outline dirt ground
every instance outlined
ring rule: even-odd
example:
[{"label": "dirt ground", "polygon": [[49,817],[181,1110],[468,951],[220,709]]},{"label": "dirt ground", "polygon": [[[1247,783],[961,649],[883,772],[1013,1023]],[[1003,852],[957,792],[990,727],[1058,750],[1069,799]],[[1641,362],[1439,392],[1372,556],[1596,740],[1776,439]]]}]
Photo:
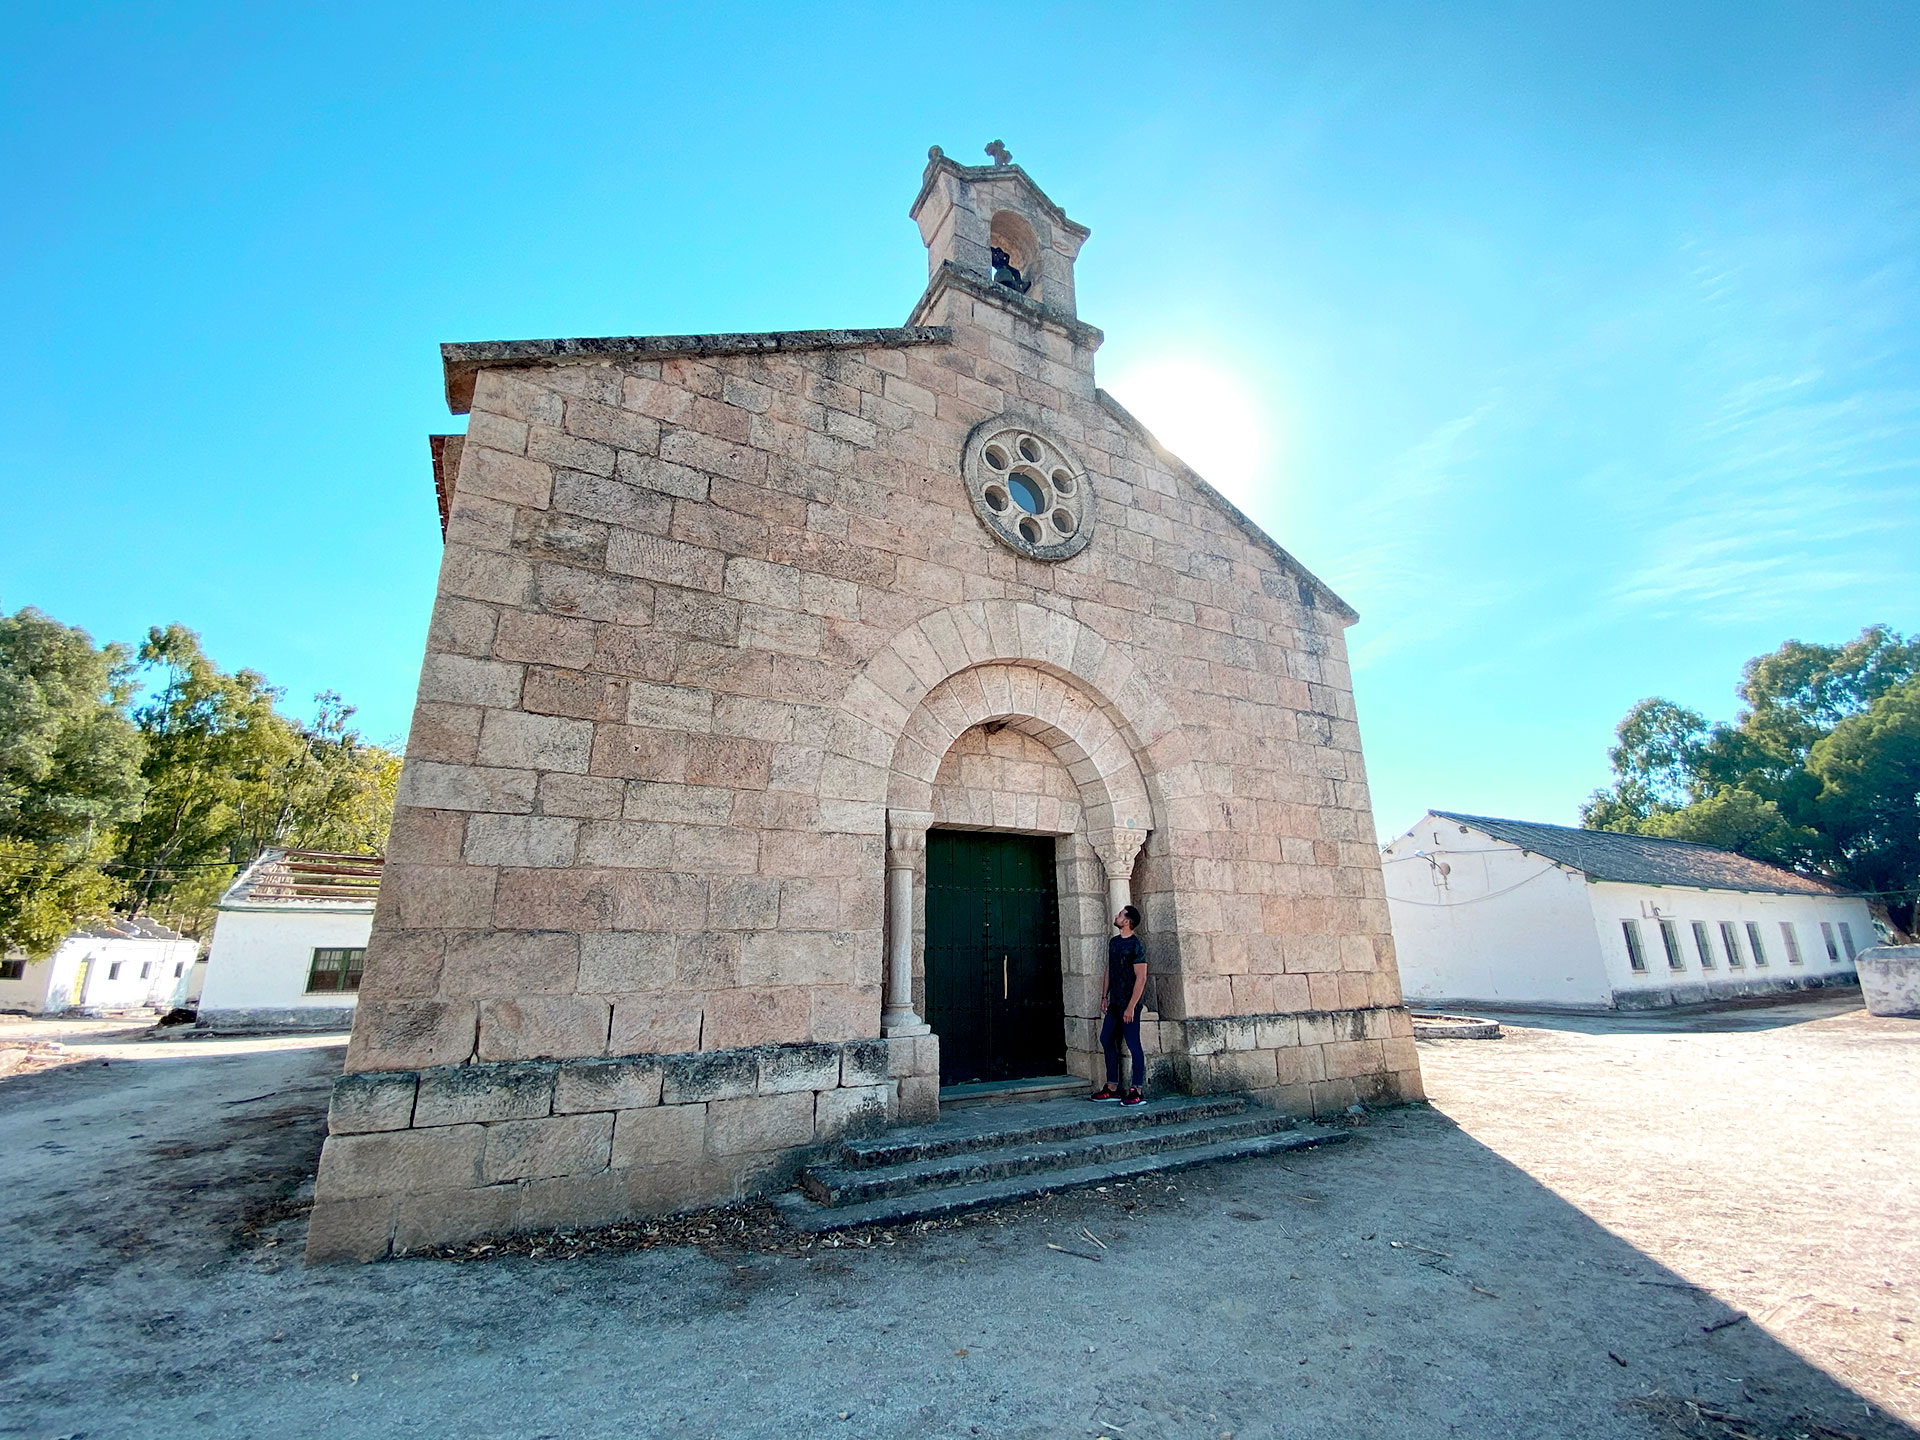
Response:
[{"label": "dirt ground", "polygon": [[[1507,1020],[1508,1039],[1421,1045],[1433,1105],[1372,1116],[1347,1145],[1058,1198],[924,1232],[863,1234],[838,1245],[781,1240],[754,1211],[629,1231],[618,1249],[557,1242],[461,1264],[433,1258],[308,1271],[298,1263],[303,1211],[339,1041],[144,1041],[112,1025],[70,1036],[80,1062],[0,1082],[0,1436],[598,1436],[1233,1437],[1892,1437],[1920,1414],[1920,1088],[1920,1023],[1871,1020],[1852,1002],[1827,998],[1695,1017]],[[30,1037],[0,1021],[0,1047]]]}]

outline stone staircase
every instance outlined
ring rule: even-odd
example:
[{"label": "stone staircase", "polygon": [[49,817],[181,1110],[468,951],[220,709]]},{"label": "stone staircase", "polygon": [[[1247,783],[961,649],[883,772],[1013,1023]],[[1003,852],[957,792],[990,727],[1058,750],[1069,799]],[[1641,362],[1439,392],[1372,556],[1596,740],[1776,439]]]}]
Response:
[{"label": "stone staircase", "polygon": [[803,1171],[798,1189],[777,1197],[775,1204],[795,1228],[814,1233],[935,1217],[1047,1193],[1230,1159],[1304,1149],[1347,1140],[1347,1131],[1303,1128],[1293,1118],[1236,1096],[1166,1098],[1136,1108],[1091,1103],[1083,1095],[1021,1104],[977,1105],[947,1112],[935,1123],[841,1143],[830,1158]]}]

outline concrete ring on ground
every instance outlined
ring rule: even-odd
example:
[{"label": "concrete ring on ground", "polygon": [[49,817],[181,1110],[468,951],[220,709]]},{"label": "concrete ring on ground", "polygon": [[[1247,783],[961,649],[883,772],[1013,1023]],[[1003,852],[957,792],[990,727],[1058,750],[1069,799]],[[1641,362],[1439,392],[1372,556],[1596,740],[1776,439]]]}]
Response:
[{"label": "concrete ring on ground", "polygon": [[1502,1038],[1503,1032],[1498,1022],[1476,1017],[1414,1012],[1412,1016],[1416,1040],[1439,1039],[1491,1039]]}]

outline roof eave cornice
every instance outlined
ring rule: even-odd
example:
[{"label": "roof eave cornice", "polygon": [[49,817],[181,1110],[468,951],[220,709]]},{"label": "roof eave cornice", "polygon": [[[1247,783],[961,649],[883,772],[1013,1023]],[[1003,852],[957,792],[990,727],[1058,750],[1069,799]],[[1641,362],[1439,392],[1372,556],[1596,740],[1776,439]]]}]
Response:
[{"label": "roof eave cornice", "polygon": [[948,260],[936,270],[909,318],[908,328],[949,328],[921,326],[923,319],[932,312],[937,299],[950,289],[956,289],[1007,310],[1033,323],[1060,333],[1076,346],[1090,351],[1097,350],[1104,341],[1104,332],[1064,311],[1048,307],[1006,287],[984,279]]},{"label": "roof eave cornice", "polygon": [[952,342],[949,327],[911,325],[903,327],[766,332],[447,343],[441,346],[447,401],[452,414],[469,414],[477,375],[482,369],[606,363],[613,360],[691,358],[856,349],[887,349]]},{"label": "roof eave cornice", "polygon": [[1300,562],[1232,502],[1177,456],[1160,443],[1150,430],[1104,389],[1096,389],[1096,396],[1107,410],[1138,438],[1150,445],[1161,459],[1223,511],[1250,539],[1280,560],[1286,570],[1311,587],[1316,595],[1325,599],[1346,626],[1356,623],[1360,617],[1335,591]]}]

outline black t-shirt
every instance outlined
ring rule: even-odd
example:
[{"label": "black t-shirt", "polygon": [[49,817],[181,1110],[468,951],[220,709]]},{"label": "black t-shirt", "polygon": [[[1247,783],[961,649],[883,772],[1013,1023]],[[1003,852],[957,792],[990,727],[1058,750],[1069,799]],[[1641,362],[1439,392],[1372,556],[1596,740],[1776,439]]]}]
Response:
[{"label": "black t-shirt", "polygon": [[1135,983],[1134,965],[1146,962],[1143,948],[1137,936],[1116,936],[1109,938],[1107,977],[1107,990],[1110,1009],[1122,1013],[1131,999]]}]

